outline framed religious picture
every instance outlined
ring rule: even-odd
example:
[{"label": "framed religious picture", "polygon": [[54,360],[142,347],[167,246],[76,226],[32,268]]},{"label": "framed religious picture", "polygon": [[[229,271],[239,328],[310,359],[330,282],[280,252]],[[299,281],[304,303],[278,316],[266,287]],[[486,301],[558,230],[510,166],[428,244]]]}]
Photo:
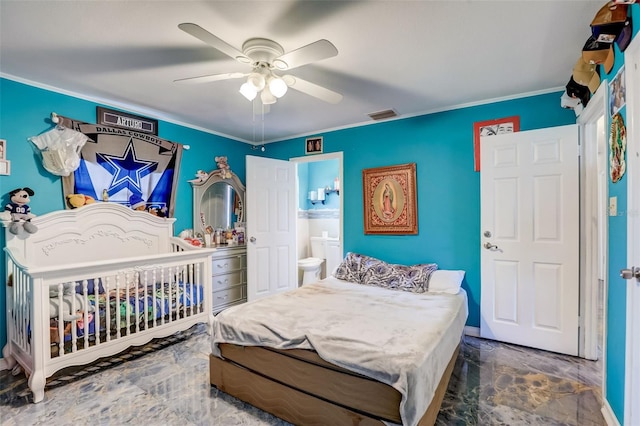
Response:
[{"label": "framed religious picture", "polygon": [[474,171],[480,171],[480,141],[481,137],[516,132],[520,130],[520,121],[518,115],[509,117],[479,122],[474,123]]},{"label": "framed religious picture", "polygon": [[305,143],[305,154],[318,154],[323,152],[323,137],[313,137],[311,138],[306,138]]},{"label": "framed religious picture", "polygon": [[367,169],[363,169],[364,227],[364,234],[391,234],[402,235],[418,233],[417,218],[416,175],[416,163],[409,163],[400,165]]}]

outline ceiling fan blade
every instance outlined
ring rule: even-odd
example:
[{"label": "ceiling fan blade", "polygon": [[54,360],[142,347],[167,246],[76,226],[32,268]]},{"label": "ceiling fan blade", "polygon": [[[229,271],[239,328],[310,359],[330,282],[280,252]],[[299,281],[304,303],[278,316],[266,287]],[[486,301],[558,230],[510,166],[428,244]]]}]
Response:
[{"label": "ceiling fan blade", "polygon": [[241,78],[249,74],[243,73],[237,73],[228,73],[208,75],[180,79],[174,80],[175,83],[192,84],[206,83],[223,80]]},{"label": "ceiling fan blade", "polygon": [[291,75],[286,75],[281,77],[283,78],[288,87],[317,98],[326,102],[333,104],[339,103],[342,99],[343,95],[326,88],[307,81]]},{"label": "ceiling fan blade", "polygon": [[252,63],[251,59],[249,58],[240,51],[196,24],[190,23],[182,23],[177,26],[185,32],[197,38],[207,44],[233,58],[243,63]]},{"label": "ceiling fan blade", "polygon": [[338,52],[337,48],[332,43],[324,39],[322,39],[284,54],[273,61],[275,67],[282,70],[292,69],[303,65],[336,56]]}]

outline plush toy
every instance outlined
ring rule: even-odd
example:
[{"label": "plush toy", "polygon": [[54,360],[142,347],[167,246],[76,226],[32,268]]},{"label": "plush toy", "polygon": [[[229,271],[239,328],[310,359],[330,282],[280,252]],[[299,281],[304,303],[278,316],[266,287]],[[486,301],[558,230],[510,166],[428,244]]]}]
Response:
[{"label": "plush toy", "polygon": [[133,210],[137,210],[142,211],[146,210],[146,203],[138,194],[134,194],[130,196],[129,201],[130,205]]},{"label": "plush toy", "polygon": [[227,157],[225,156],[216,156],[215,159],[217,166],[220,171],[221,175],[222,178],[227,179],[232,177],[231,171],[227,161]]},{"label": "plush toy", "polygon": [[92,196],[81,194],[68,194],[66,197],[67,205],[72,209],[81,207],[85,205],[92,204],[96,202]]},{"label": "plush toy", "polygon": [[163,218],[168,216],[168,210],[166,206],[161,208],[160,209],[156,207],[150,207],[148,210],[149,213],[155,216],[162,217],[164,217]]},{"label": "plush toy", "polygon": [[202,170],[198,170],[195,175],[196,178],[188,181],[188,182],[195,183],[201,183],[207,180],[208,176],[208,173]]},{"label": "plush toy", "polygon": [[24,232],[31,234],[37,232],[38,227],[31,223],[31,219],[36,216],[31,213],[28,203],[30,202],[30,196],[34,196],[34,191],[28,187],[15,189],[9,193],[10,198],[10,202],[5,206],[5,210],[2,219],[13,221],[9,227],[9,231],[13,234],[18,235]]}]

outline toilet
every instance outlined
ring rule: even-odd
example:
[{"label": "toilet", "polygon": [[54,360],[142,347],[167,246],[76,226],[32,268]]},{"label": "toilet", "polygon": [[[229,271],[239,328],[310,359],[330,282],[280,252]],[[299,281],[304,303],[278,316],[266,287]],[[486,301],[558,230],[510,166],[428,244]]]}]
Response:
[{"label": "toilet", "polygon": [[323,263],[325,262],[326,255],[325,252],[328,239],[327,237],[311,237],[311,257],[298,260],[298,267],[303,273],[302,285],[303,285],[315,282],[322,278],[321,275]]}]

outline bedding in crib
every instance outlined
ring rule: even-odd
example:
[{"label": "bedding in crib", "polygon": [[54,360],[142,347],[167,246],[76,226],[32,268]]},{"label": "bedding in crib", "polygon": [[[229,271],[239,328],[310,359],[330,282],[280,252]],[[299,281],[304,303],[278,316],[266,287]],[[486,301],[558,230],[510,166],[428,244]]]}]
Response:
[{"label": "bedding in crib", "polygon": [[[82,316],[75,320],[63,321],[63,330],[64,342],[70,342],[73,338],[73,329],[78,339],[88,333],[90,343],[95,339],[96,329],[96,321],[99,321],[99,333],[106,337],[107,332],[114,336],[119,331],[127,329],[132,332],[154,326],[154,321],[165,319],[171,314],[174,318],[186,309],[193,308],[197,310],[204,299],[203,286],[181,282],[171,282],[158,283],[146,286],[128,287],[105,291],[100,279],[98,292],[94,293],[93,280],[91,280],[86,297],[88,302],[86,313],[82,310],[77,310],[77,314]],[[60,342],[60,318],[50,318],[50,340],[52,344]],[[84,297],[82,284],[77,284],[75,293]],[[53,352],[57,352],[54,344]],[[52,298],[54,304],[57,299]]]}]

